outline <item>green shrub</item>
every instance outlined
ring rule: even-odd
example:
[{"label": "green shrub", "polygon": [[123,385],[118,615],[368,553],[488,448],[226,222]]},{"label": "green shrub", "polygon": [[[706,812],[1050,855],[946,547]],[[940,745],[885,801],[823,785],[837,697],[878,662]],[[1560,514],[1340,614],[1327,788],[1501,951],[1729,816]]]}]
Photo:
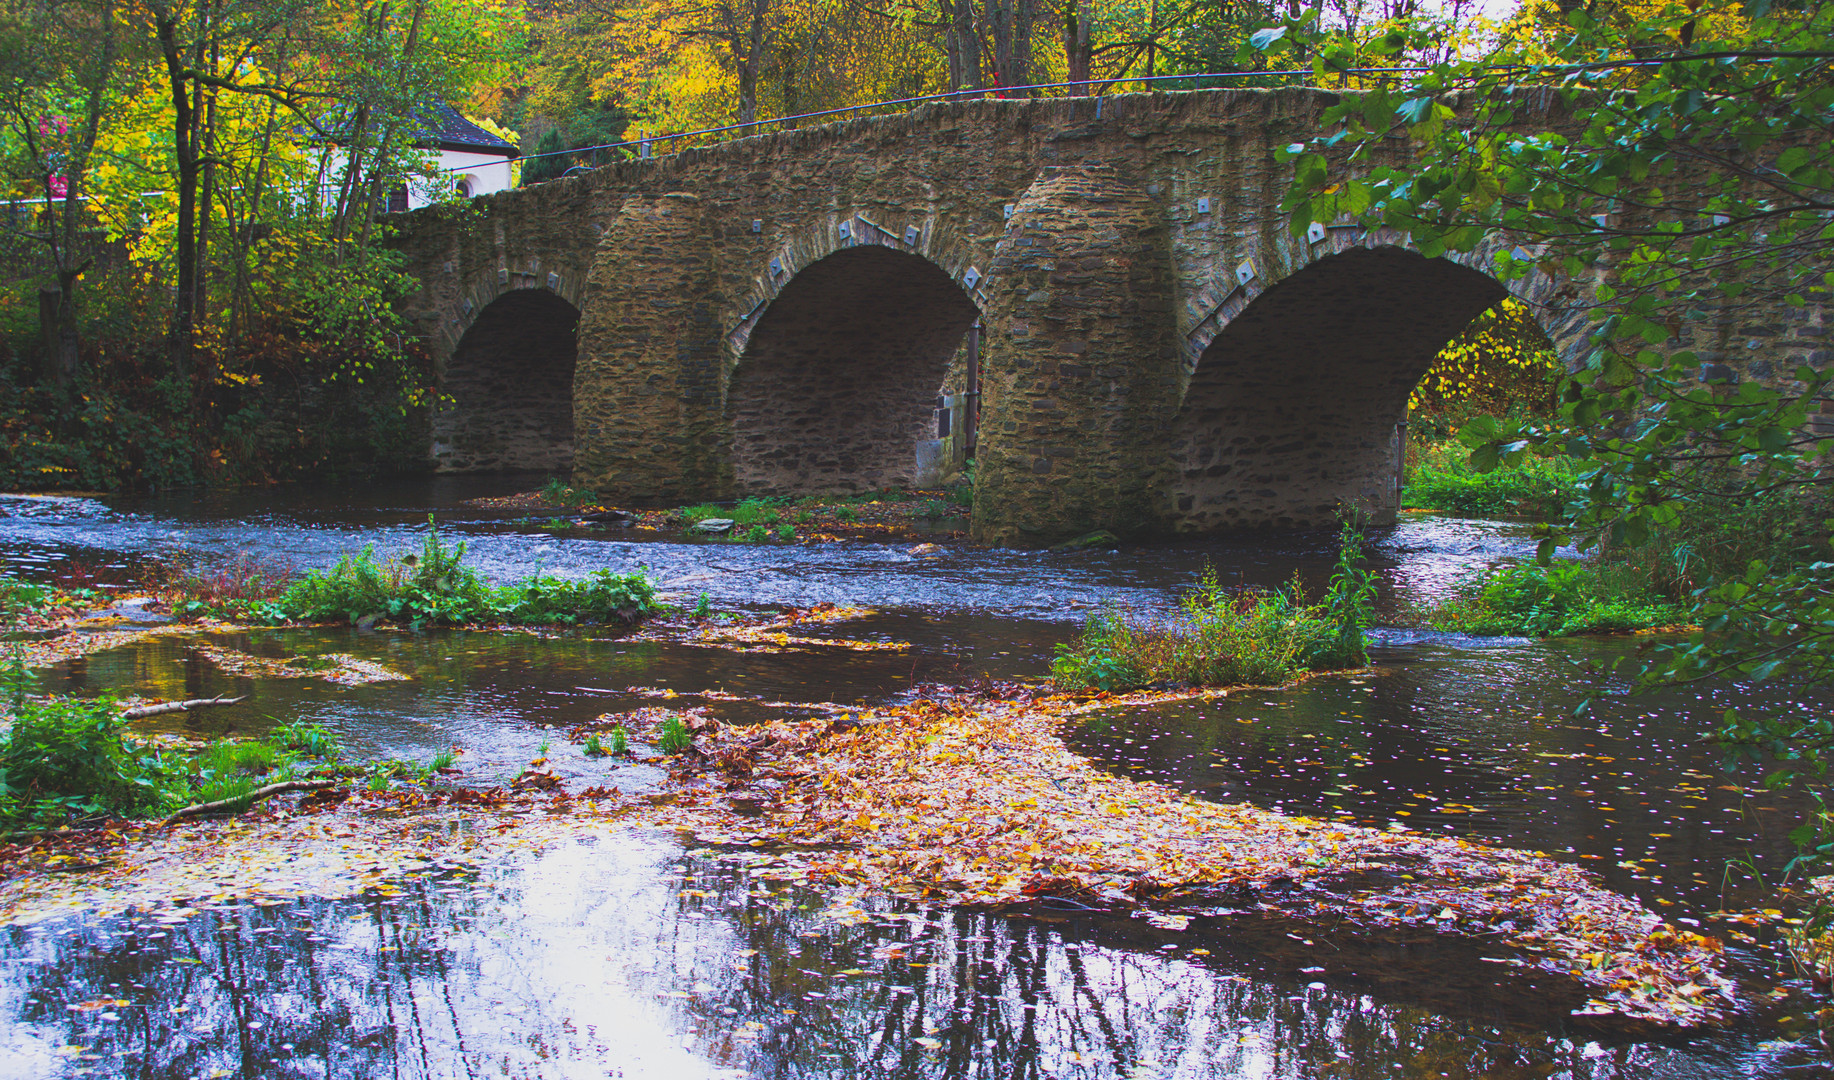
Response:
[{"label": "green shrub", "polygon": [[859,516],[858,510],[852,506],[842,506],[835,510],[834,515],[837,521],[850,522],[854,522],[858,520]]},{"label": "green shrub", "polygon": [[466,545],[446,548],[430,515],[430,528],[419,555],[378,562],[371,544],[355,555],[346,555],[329,571],[312,571],[286,591],[279,604],[296,618],[317,621],[378,619],[402,622],[411,625],[459,625],[482,621],[492,613],[488,586],[476,571],[461,565]]},{"label": "green shrub", "polygon": [[536,625],[570,625],[633,622],[659,610],[654,582],[645,572],[616,573],[604,568],[578,581],[539,576],[514,585],[489,590],[488,603],[494,617],[516,623]]},{"label": "green shrub", "polygon": [[[659,750],[666,754],[677,754],[693,746],[693,739],[679,716],[672,714],[664,719],[659,729],[656,744]],[[620,729],[615,729],[614,736]]]},{"label": "green shrub", "polygon": [[0,740],[0,815],[11,820],[50,822],[99,815],[129,815],[157,807],[164,801],[158,759],[124,738],[125,724],[112,697],[91,700],[64,698],[25,701],[12,710],[11,727]]},{"label": "green shrub", "polygon": [[768,528],[762,524],[752,525],[741,537],[744,542],[760,543],[769,539],[770,533]]},{"label": "green shrub", "polygon": [[1403,505],[1412,508],[1429,509],[1470,516],[1523,517],[1545,520],[1556,517],[1577,491],[1577,481],[1565,459],[1526,458],[1518,468],[1501,467],[1488,473],[1476,472],[1460,454],[1436,455],[1411,471],[1402,495]]},{"label": "green shrub", "polygon": [[1221,585],[1213,567],[1205,567],[1196,588],[1182,600],[1183,618],[1170,625],[1157,625],[1111,605],[1090,615],[1077,641],[1057,646],[1051,672],[1059,688],[1117,690],[1165,680],[1198,685],[1271,685],[1284,682],[1300,671],[1364,666],[1368,662],[1364,632],[1373,620],[1374,575],[1361,567],[1361,536],[1347,525],[1341,540],[1337,568],[1326,594],[1317,605],[1307,605],[1297,576],[1286,588],[1269,592],[1232,593]]},{"label": "green shrub", "polygon": [[588,736],[583,746],[583,755],[590,757],[605,756],[608,752],[602,744],[599,734],[595,732]]},{"label": "green shrub", "polygon": [[550,477],[541,489],[541,496],[547,505],[573,507],[596,505],[599,500],[597,493],[588,489],[575,488],[557,478]]},{"label": "green shrub", "polygon": [[293,778],[302,770],[331,767],[340,753],[334,736],[318,725],[287,725],[260,739],[216,741],[196,751],[158,751],[133,739],[114,699],[37,698],[13,697],[10,728],[0,738],[0,821],[51,826],[85,818],[159,816],[188,805],[245,796],[262,784]]},{"label": "green shrub", "polygon": [[953,504],[946,500],[932,498],[925,501],[922,505],[919,512],[922,517],[929,518],[939,518],[945,516],[951,511]]},{"label": "green shrub", "polygon": [[645,572],[615,573],[604,568],[581,580],[564,580],[540,575],[506,586],[490,587],[478,572],[462,564],[466,545],[446,547],[431,527],[419,555],[378,562],[372,546],[340,560],[330,571],[312,571],[283,594],[277,606],[292,618],[313,621],[360,621],[366,618],[399,622],[414,626],[462,625],[501,621],[537,625],[633,622],[658,610],[654,582]]},{"label": "green shrub", "polygon": [[1486,636],[1509,635],[1548,637],[1626,631],[1687,622],[1686,608],[1651,594],[1633,571],[1589,563],[1562,561],[1543,566],[1534,563],[1498,567],[1462,587],[1428,614],[1429,623],[1436,629]]}]

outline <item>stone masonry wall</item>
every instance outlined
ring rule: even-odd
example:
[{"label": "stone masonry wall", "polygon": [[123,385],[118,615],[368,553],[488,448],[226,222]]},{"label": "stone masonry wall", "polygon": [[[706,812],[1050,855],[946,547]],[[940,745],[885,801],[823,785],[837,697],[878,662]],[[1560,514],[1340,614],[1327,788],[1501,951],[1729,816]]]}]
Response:
[{"label": "stone masonry wall", "polygon": [[736,486],[744,494],[783,494],[816,491],[856,491],[917,484],[917,444],[935,439],[935,403],[950,362],[977,312],[957,285],[920,257],[870,245],[836,252],[800,272],[762,317],[734,374],[728,396]]},{"label": "stone masonry wall", "polygon": [[[1501,294],[1484,272],[1496,247],[1423,267],[1404,258],[1407,237],[1332,225],[1294,238],[1277,206],[1287,178],[1272,151],[1313,131],[1333,94],[1299,89],[937,103],[902,114],[736,140],[399,217],[399,240],[424,288],[407,305],[450,381],[460,376],[464,333],[503,292],[551,291],[581,310],[573,393],[575,481],[617,499],[697,499],[809,486],[866,484],[897,475],[900,444],[935,437],[925,417],[942,383],[950,328],[979,310],[986,324],[976,537],[992,542],[1041,543],[1098,525],[1120,531],[1202,531],[1315,523],[1340,501],[1393,510],[1381,481],[1408,386],[1483,297]],[[1789,372],[1792,358],[1826,353],[1821,312],[1745,318],[1717,332],[1745,371]],[[1572,364],[1582,359],[1586,283],[1535,278],[1513,285]],[[854,427],[845,451],[804,433]],[[859,248],[890,248],[903,258],[869,267]],[[485,457],[444,456],[444,468],[482,468]],[[1324,264],[1356,250],[1389,262]]]},{"label": "stone masonry wall", "polygon": [[570,472],[573,455],[572,397],[579,312],[569,303],[544,289],[509,292],[489,304],[464,335],[445,366],[444,393],[452,402],[437,409],[433,417],[433,455],[441,468],[448,471],[543,470],[564,476]]}]

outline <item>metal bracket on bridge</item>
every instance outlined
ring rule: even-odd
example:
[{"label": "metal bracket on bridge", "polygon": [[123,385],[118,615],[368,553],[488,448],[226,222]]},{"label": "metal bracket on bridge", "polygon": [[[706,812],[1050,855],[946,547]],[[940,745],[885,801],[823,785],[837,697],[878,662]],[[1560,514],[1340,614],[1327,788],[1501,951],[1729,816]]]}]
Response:
[{"label": "metal bracket on bridge", "polygon": [[895,241],[900,239],[898,234],[882,226],[861,214],[856,214],[857,219],[885,236],[890,238]]}]

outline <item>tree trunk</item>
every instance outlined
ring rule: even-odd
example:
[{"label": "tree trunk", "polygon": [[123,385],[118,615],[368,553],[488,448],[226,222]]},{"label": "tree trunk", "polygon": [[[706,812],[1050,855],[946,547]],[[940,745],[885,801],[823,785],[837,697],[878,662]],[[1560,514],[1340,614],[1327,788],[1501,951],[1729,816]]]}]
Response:
[{"label": "tree trunk", "polygon": [[196,196],[199,168],[198,157],[193,140],[195,124],[184,61],[177,38],[179,12],[163,12],[156,20],[156,34],[165,64],[169,92],[175,112],[173,128],[178,200],[175,243],[176,292],[167,345],[174,375],[189,376],[195,336]]},{"label": "tree trunk", "polygon": [[996,81],[1000,87],[1022,87],[1030,82],[1031,39],[1035,14],[1035,0],[996,0],[999,6],[991,11],[995,51]]},{"label": "tree trunk", "polygon": [[66,374],[61,355],[59,325],[61,321],[61,309],[66,305],[62,290],[53,286],[40,287],[38,296],[40,341],[39,346],[39,382],[62,385],[66,382]]},{"label": "tree trunk", "polygon": [[951,90],[981,90],[985,84],[982,61],[981,42],[975,0],[943,0],[949,24],[945,37],[945,47],[948,57]]},{"label": "tree trunk", "polygon": [[1066,5],[1065,14],[1064,43],[1067,68],[1067,77],[1070,82],[1084,84],[1071,87],[1069,94],[1087,96],[1093,88],[1087,84],[1091,77],[1092,59],[1091,24],[1093,15],[1090,0],[1078,0],[1074,5]]}]

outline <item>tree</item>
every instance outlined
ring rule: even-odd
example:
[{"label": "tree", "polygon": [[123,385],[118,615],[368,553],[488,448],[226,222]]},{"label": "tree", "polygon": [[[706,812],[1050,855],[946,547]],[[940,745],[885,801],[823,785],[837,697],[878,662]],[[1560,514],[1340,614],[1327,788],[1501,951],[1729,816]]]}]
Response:
[{"label": "tree", "polygon": [[38,0],[0,14],[0,116],[21,160],[17,164],[37,190],[27,192],[27,207],[37,201],[44,209],[21,231],[48,253],[53,281],[39,291],[41,375],[56,383],[66,382],[77,370],[79,345],[76,285],[92,263],[94,215],[88,209],[87,179],[91,158],[118,93],[114,78],[121,55],[113,0],[90,4],[56,0]]},{"label": "tree", "polygon": [[[1435,54],[1432,27],[1404,20],[1360,35],[1321,31],[1313,18],[1292,19],[1254,35],[1259,50],[1287,58],[1303,43],[1317,77],[1358,84],[1350,69],[1424,58],[1427,69],[1364,86],[1325,114],[1330,131],[1281,155],[1295,167],[1286,201],[1294,231],[1346,217],[1409,231],[1424,255],[1473,250],[1493,233],[1520,241],[1497,256],[1496,273],[1507,281],[1540,270],[1596,285],[1589,347],[1565,385],[1559,422],[1484,424],[1464,432],[1476,464],[1487,467],[1537,451],[1564,454],[1583,464],[1584,497],[1571,516],[1543,538],[1543,553],[1566,538],[1621,548],[1646,545],[1760,500],[1783,500],[1816,556],[1778,555],[1705,573],[1692,597],[1701,632],[1656,654],[1639,671],[1647,685],[1725,676],[1834,685],[1834,561],[1828,560],[1832,373],[1825,345],[1808,345],[1786,369],[1741,364],[1734,355],[1778,311],[1820,309],[1824,328],[1834,281],[1834,10],[1816,5],[1787,9],[1756,0],[1746,5],[1646,3],[1603,21],[1577,5],[1529,13],[1541,34],[1514,27],[1498,48],[1472,60]],[[1834,725],[1728,713],[1719,737],[1738,754],[1771,760],[1776,783],[1803,779],[1821,797]],[[1826,813],[1796,832],[1810,861],[1834,861]]]}]

